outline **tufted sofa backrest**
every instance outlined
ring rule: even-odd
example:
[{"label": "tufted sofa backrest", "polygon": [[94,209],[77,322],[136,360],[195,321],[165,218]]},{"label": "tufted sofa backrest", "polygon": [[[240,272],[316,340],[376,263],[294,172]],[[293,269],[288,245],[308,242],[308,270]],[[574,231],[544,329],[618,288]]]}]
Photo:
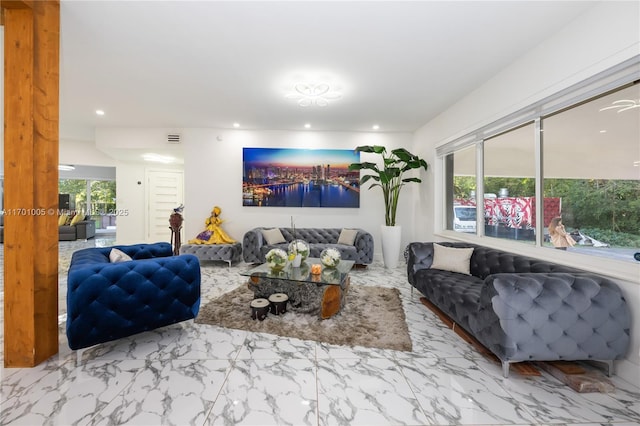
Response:
[{"label": "tufted sofa backrest", "polygon": [[500,273],[541,273],[558,272],[579,273],[584,272],[577,269],[539,259],[532,258],[491,248],[480,246],[475,246],[473,254],[471,258],[470,268],[471,274],[484,279],[490,275]]},{"label": "tufted sofa backrest", "polygon": [[[470,260],[470,269],[471,275],[484,279],[493,274],[502,273],[547,273],[551,272],[584,273],[584,271],[566,266],[543,260],[528,257],[496,249],[463,242],[438,242],[439,245],[458,248],[475,248]],[[418,260],[419,263],[414,266],[410,265],[410,272],[415,273],[416,270],[425,267],[430,267],[433,255],[433,248],[432,243],[424,243],[420,245]]]},{"label": "tufted sofa backrest", "polygon": [[279,228],[287,242],[290,242],[297,238],[313,244],[337,244],[341,231],[339,228],[295,228],[295,239],[292,228]]},{"label": "tufted sofa backrest", "polygon": [[150,244],[141,244],[122,246],[124,245],[99,248],[90,248],[79,250],[73,253],[70,266],[73,267],[84,265],[92,265],[102,263],[110,263],[109,256],[110,252],[113,248],[117,248],[130,256],[134,260],[147,259],[159,257],[167,257],[173,255],[171,244],[164,242]]}]

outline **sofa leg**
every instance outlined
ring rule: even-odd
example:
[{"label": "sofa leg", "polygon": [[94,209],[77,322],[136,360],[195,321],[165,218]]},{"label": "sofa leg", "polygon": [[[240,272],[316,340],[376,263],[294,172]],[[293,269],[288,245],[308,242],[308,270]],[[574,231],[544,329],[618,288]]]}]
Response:
[{"label": "sofa leg", "polygon": [[509,374],[510,364],[508,361],[501,361],[502,367],[503,378],[508,378]]},{"label": "sofa leg", "polygon": [[604,362],[606,365],[606,371],[607,377],[612,377],[614,374],[614,361],[612,360],[606,360],[601,362]]}]

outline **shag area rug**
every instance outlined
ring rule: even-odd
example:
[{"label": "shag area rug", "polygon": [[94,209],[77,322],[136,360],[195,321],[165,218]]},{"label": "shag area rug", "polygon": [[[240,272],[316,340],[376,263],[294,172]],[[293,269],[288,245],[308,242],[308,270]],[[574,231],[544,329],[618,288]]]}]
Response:
[{"label": "shag area rug", "polygon": [[254,298],[253,293],[245,284],[204,305],[195,320],[196,323],[213,325],[229,328],[323,342],[335,345],[358,346],[405,351],[412,351],[412,345],[398,289],[361,286],[351,284],[346,299],[345,305],[340,312],[329,319],[322,320],[316,315],[293,312],[287,306],[287,312],[283,315],[268,315],[264,322],[251,319],[250,303]]}]

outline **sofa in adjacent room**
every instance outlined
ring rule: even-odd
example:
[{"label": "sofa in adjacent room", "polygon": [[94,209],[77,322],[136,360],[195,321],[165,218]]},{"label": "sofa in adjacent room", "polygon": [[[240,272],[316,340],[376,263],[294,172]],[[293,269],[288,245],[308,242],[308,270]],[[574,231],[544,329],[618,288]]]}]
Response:
[{"label": "sofa in adjacent room", "polygon": [[68,274],[67,287],[67,318],[66,331],[70,348],[76,350],[136,334],[145,331],[194,318],[199,312],[201,275],[198,257],[190,254],[174,256],[172,246],[168,243],[156,243],[122,246],[89,248],[73,252]]},{"label": "sofa in adjacent room", "polygon": [[510,364],[523,361],[578,361],[589,360],[606,362],[612,375],[613,361],[624,358],[629,347],[631,316],[625,299],[616,283],[599,275],[557,264],[495,249],[466,243],[448,243],[414,242],[409,245],[407,268],[409,283],[423,294],[425,298],[497,356],[502,363],[503,375],[507,378]]},{"label": "sofa in adjacent room", "polygon": [[[59,225],[58,229],[59,237],[59,241],[74,241],[78,239],[86,240],[95,237],[96,233],[95,225],[95,221],[91,220],[82,220],[70,225]],[[0,243],[4,243],[4,215],[0,215]]]},{"label": "sofa in adjacent room", "polygon": [[96,232],[95,227],[95,221],[91,220],[90,216],[79,213],[74,214],[61,214],[58,221],[59,231],[59,241],[74,241],[78,239],[86,240],[95,237]]},{"label": "sofa in adjacent room", "polygon": [[91,220],[84,220],[72,225],[65,225],[59,226],[59,241],[74,241],[78,239],[86,240],[95,237],[96,232],[95,227],[95,221]]},{"label": "sofa in adjacent room", "polygon": [[352,260],[358,265],[367,265],[373,263],[374,243],[372,235],[366,231],[361,229],[331,228],[296,228],[294,237],[294,228],[254,228],[245,233],[243,239],[243,260],[248,263],[264,263],[266,253],[273,248],[280,248],[286,251],[290,242],[297,238],[303,240],[310,245],[310,257],[320,257],[320,253],[326,248],[332,247],[340,251],[342,260]]}]

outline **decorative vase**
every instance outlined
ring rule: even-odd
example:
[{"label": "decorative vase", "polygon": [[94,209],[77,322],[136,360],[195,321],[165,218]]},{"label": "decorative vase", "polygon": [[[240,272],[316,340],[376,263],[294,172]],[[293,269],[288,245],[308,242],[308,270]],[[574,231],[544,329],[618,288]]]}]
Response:
[{"label": "decorative vase", "polygon": [[395,268],[398,264],[400,255],[401,241],[401,226],[389,226],[381,225],[381,235],[383,258],[385,268]]},{"label": "decorative vase", "polygon": [[283,269],[286,265],[287,259],[287,255],[285,251],[281,249],[272,249],[265,255],[265,259],[267,264],[272,271],[279,271]]},{"label": "decorative vase", "polygon": [[320,257],[322,264],[329,268],[335,268],[339,263],[341,259],[341,254],[337,249],[333,248],[325,248],[321,253]]},{"label": "decorative vase", "polygon": [[309,256],[310,250],[308,243],[303,240],[297,239],[291,242],[288,247],[288,252],[291,256],[291,254],[301,254],[303,262]]},{"label": "decorative vase", "polygon": [[302,255],[300,254],[296,254],[291,262],[292,267],[296,268],[300,267],[302,260]]}]

